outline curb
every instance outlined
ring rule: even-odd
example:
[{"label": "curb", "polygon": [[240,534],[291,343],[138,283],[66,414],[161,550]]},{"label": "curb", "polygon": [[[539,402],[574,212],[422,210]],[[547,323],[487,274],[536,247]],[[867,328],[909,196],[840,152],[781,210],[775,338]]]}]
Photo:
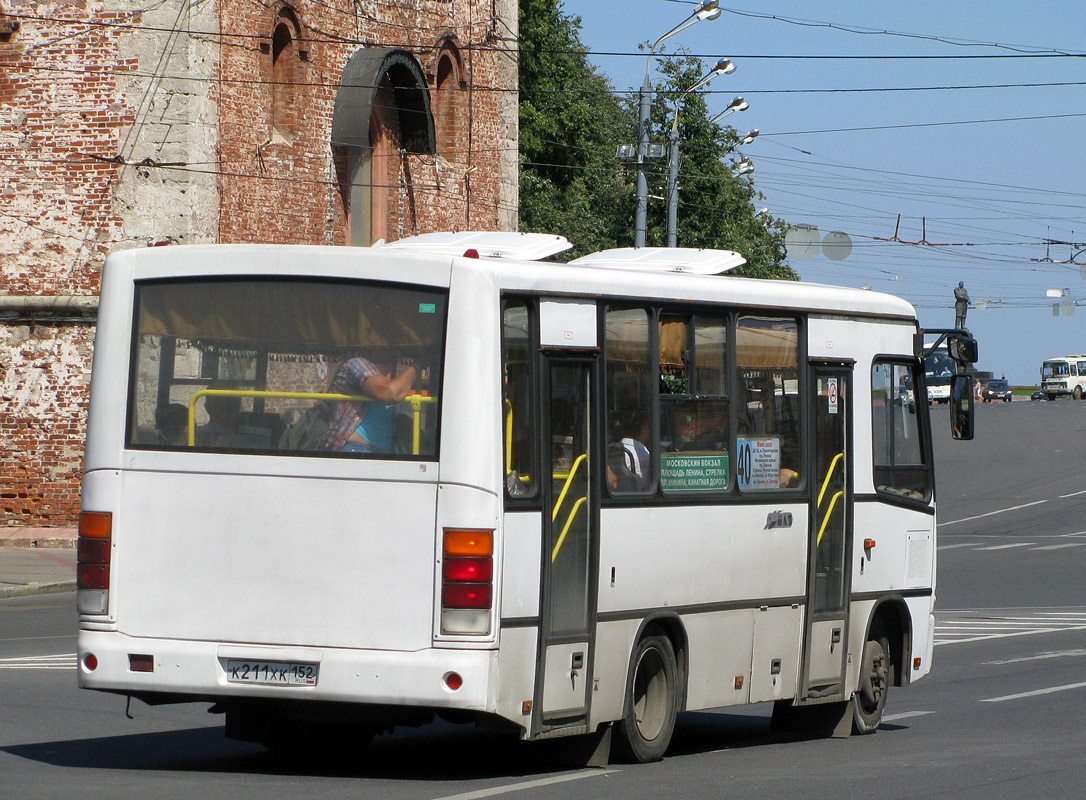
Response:
[{"label": "curb", "polygon": [[76,547],[78,532],[76,528],[17,526],[19,527],[0,527],[0,548],[6,547],[29,548],[64,548],[71,549]]},{"label": "curb", "polygon": [[76,581],[69,581],[50,583],[30,583],[22,586],[8,587],[0,587],[0,599],[14,598],[28,596],[71,592],[76,590]]}]

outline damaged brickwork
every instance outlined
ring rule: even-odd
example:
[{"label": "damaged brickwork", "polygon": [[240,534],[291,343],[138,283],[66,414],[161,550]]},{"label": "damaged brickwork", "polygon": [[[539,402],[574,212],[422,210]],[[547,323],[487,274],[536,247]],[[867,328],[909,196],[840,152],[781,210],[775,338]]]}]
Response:
[{"label": "damaged brickwork", "polygon": [[[0,0],[0,191],[0,525],[69,526],[76,522],[94,327],[94,311],[64,312],[34,304],[43,297],[89,299],[97,294],[102,263],[113,250],[173,243],[260,242],[348,245],[436,230],[514,229],[516,216],[516,0],[419,0],[415,2],[200,0],[82,0],[55,2]],[[343,151],[332,144],[331,129],[343,68],[354,53],[365,47],[405,50],[419,65],[434,120],[437,152],[403,153],[393,114],[386,121],[390,153],[382,185],[361,203]]]}]

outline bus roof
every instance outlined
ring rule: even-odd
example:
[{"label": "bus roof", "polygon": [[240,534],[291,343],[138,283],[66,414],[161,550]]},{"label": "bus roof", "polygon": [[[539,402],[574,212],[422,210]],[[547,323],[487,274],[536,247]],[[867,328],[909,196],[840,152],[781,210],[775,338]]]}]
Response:
[{"label": "bus roof", "polygon": [[127,264],[136,279],[207,277],[226,275],[292,277],[357,278],[364,274],[388,281],[409,281],[432,285],[448,285],[452,269],[476,270],[492,274],[501,289],[551,295],[718,302],[765,309],[784,308],[850,316],[871,316],[916,322],[914,306],[899,297],[875,291],[806,282],[628,269],[612,264],[606,269],[588,268],[574,264],[494,258],[471,258],[385,246],[374,248],[308,245],[245,244],[205,244],[117,251],[108,258],[115,268]]}]

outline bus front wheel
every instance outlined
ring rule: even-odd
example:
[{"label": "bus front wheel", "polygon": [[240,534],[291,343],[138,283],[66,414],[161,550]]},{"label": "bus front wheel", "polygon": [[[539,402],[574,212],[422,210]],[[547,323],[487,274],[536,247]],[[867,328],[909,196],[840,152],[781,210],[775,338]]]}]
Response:
[{"label": "bus front wheel", "polygon": [[624,705],[623,717],[616,726],[615,755],[621,761],[646,763],[660,760],[668,748],[674,729],[678,708],[678,673],[676,657],[669,639],[662,635],[652,635],[642,639],[634,650]]},{"label": "bus front wheel", "polygon": [[1081,400],[1083,395],[1081,386],[1076,386],[1073,391],[1073,396],[1075,400]]},{"label": "bus front wheel", "polygon": [[874,636],[865,643],[859,678],[859,686],[852,699],[853,713],[853,733],[858,734],[869,734],[875,732],[881,723],[890,683],[890,663],[888,638],[882,636]]}]

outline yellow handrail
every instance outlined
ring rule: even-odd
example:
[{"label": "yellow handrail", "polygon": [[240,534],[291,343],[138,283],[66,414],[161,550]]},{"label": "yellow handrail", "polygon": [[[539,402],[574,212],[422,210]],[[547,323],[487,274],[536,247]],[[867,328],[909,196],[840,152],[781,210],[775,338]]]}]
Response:
[{"label": "yellow handrail", "polygon": [[514,422],[513,417],[513,408],[510,400],[507,397],[504,401],[504,405],[507,412],[505,420],[505,474],[508,475],[512,472],[512,449],[513,427]]},{"label": "yellow handrail", "polygon": [[587,502],[587,495],[578,499],[574,504],[564,526],[552,551],[552,564],[555,561],[573,521],[581,507]]},{"label": "yellow handrail", "polygon": [[[196,430],[195,419],[195,405],[199,399],[208,396],[231,397],[257,397],[268,398],[358,402],[372,402],[372,397],[334,393],[296,392],[257,390],[204,389],[193,394],[188,403],[188,446],[194,446]],[[420,431],[421,407],[423,403],[436,402],[437,397],[413,394],[406,397],[404,402],[409,402],[413,411],[413,454],[418,455],[420,447]]]},{"label": "yellow handrail", "polygon": [[820,507],[824,495],[831,477],[839,461],[843,458],[844,453],[842,452],[835,455],[829,466],[817,499],[816,507]]},{"label": "yellow handrail", "polygon": [[820,544],[821,540],[837,501],[843,496],[844,491],[842,490],[835,493],[832,497],[829,506],[821,524],[816,540],[816,549]]},{"label": "yellow handrail", "polygon": [[565,483],[552,511],[552,523],[556,518],[568,491],[579,467],[587,458],[587,452],[578,456],[574,462],[566,478]]}]

